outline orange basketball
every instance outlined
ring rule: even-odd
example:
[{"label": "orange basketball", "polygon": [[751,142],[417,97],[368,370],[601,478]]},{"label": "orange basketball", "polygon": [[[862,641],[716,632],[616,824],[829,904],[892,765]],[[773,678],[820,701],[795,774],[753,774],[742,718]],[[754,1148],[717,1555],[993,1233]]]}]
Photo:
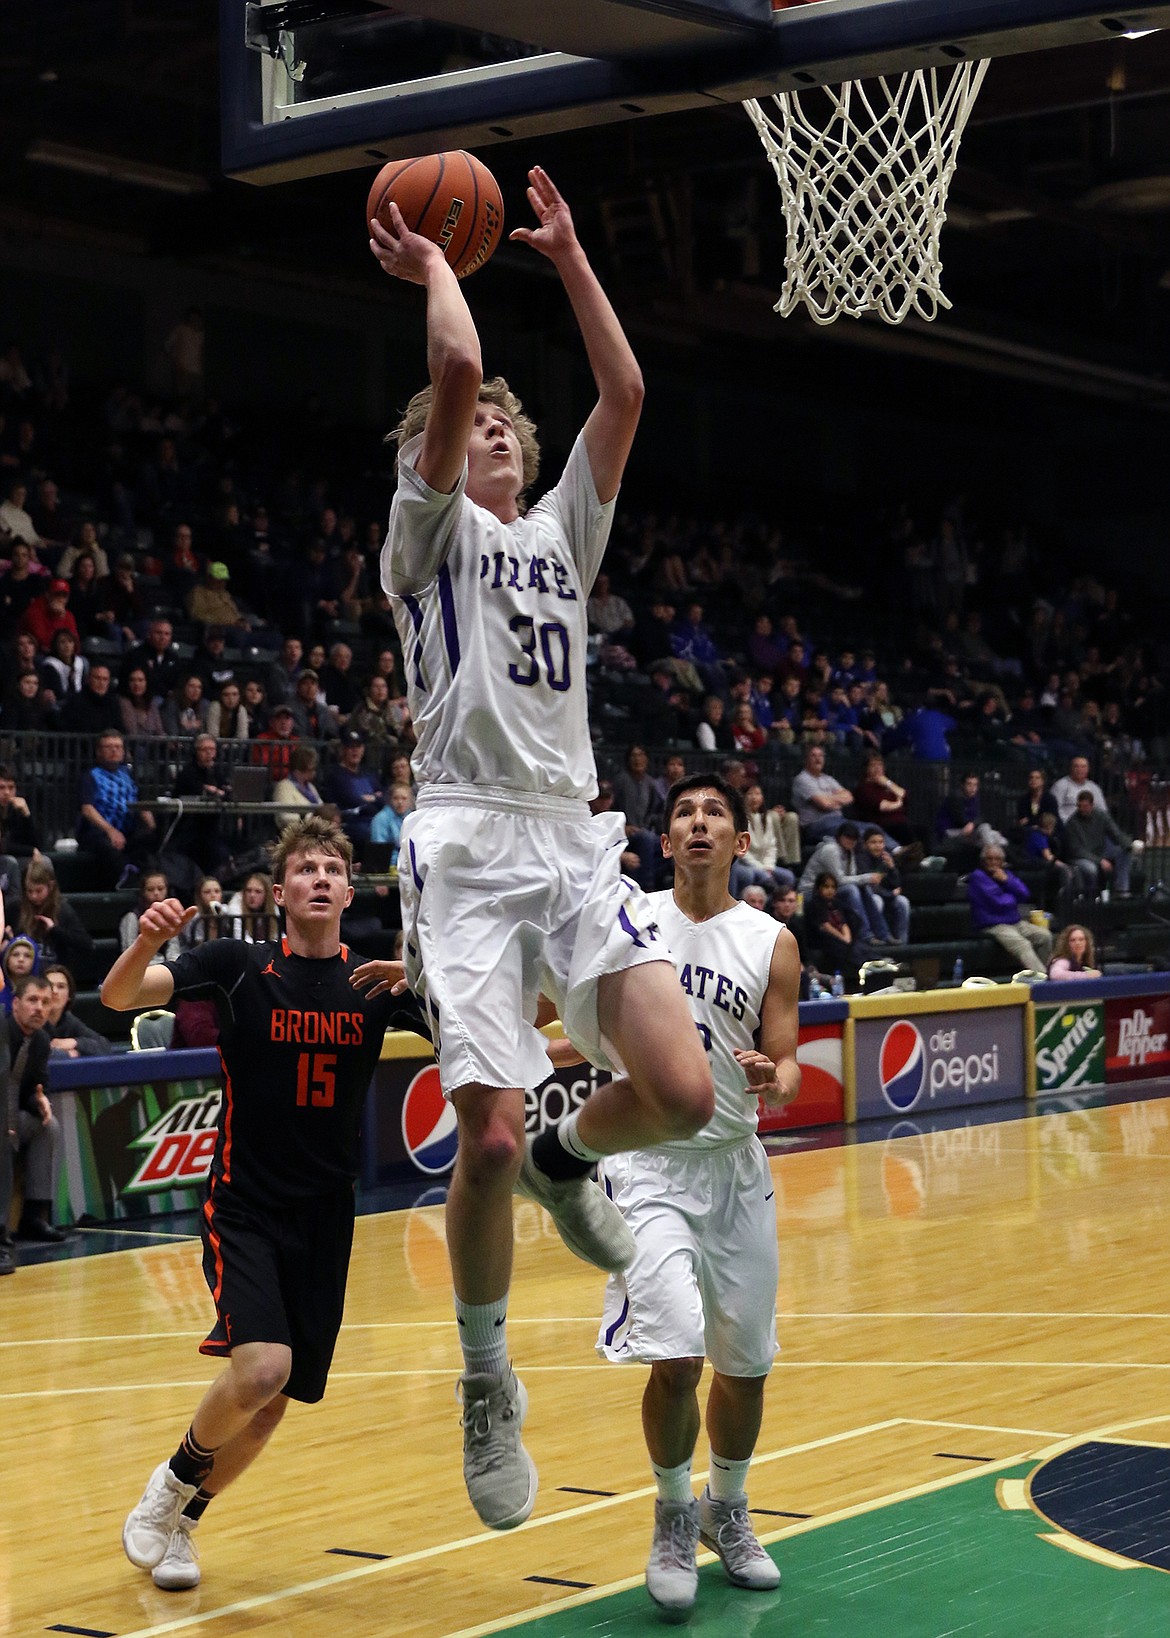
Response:
[{"label": "orange basketball", "polygon": [[366,220],[376,219],[389,228],[388,204],[392,201],[397,205],[408,228],[437,243],[460,280],[484,265],[496,249],[502,233],[504,217],[502,195],[493,174],[471,154],[460,150],[387,163],[379,172],[369,192]]}]

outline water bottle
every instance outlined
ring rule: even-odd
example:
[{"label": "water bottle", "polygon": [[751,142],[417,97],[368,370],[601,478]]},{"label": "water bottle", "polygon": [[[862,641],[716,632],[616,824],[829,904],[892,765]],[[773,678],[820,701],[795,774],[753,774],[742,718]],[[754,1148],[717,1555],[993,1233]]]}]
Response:
[{"label": "water bottle", "polygon": [[815,972],[810,976],[809,991],[809,999],[812,1001],[818,1001],[822,998],[823,992],[818,976]]},{"label": "water bottle", "polygon": [[964,967],[962,957],[957,957],[954,963],[952,974],[952,982],[956,985],[962,985],[964,974]]},{"label": "water bottle", "polygon": [[841,998],[844,993],[844,984],[842,974],[839,970],[834,974],[831,989],[831,994],[833,998]]}]

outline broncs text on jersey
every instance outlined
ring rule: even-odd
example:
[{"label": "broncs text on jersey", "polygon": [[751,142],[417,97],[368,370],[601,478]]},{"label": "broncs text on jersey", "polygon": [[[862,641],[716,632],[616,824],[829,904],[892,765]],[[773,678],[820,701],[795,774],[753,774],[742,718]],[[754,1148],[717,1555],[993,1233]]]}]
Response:
[{"label": "broncs text on jersey", "polygon": [[364,1019],[362,1012],[324,1012],[274,1008],[271,1013],[270,1040],[275,1043],[306,1045],[334,1045],[342,1047],[363,1045]]}]

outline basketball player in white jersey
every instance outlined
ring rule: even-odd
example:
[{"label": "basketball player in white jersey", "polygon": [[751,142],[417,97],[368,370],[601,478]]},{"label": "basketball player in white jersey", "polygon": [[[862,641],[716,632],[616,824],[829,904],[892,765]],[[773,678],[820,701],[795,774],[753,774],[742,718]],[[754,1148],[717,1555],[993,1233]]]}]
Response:
[{"label": "basketball player in white jersey", "polygon": [[[762,1591],[779,1585],[779,1571],[757,1542],[747,1510],[746,1477],[761,1423],[764,1387],[776,1350],[777,1233],[771,1171],[756,1134],[758,1097],[772,1105],[787,1105],[799,1092],[797,1053],[800,963],[795,939],[771,918],[730,896],[731,863],[751,842],[743,797],[720,777],[698,773],[676,783],[667,796],[663,850],[675,867],[674,889],[650,895],[661,934],[667,939],[700,1037],[711,1061],[717,1095],[714,1116],[696,1135],[605,1160],[601,1177],[633,1231],[637,1249],[631,1264],[609,1280],[597,1351],[610,1360],[651,1365],[642,1408],[644,1431],[658,1488],[653,1541],[646,1579],[650,1596],[670,1613],[689,1610],[697,1592],[696,1550],[700,1540],[718,1554],[733,1584]],[[701,1418],[697,1390],[706,1356],[715,1368],[705,1411],[710,1451],[709,1482],[700,1499],[693,1498],[690,1470]],[[549,1049],[556,1063],[572,1062],[563,1042]]]},{"label": "basketball player in white jersey", "polygon": [[[503,380],[484,381],[478,335],[460,286],[436,245],[409,231],[393,205],[391,231],[371,222],[371,249],[386,272],[425,288],[429,387],[412,399],[399,430],[398,480],[380,569],[403,642],[420,801],[403,828],[399,865],[408,981],[429,1014],[444,1092],[455,1105],[460,1141],[445,1214],[461,1346],[465,1481],[481,1521],[501,1530],[523,1523],[535,1503],[536,1470],[520,1440],[528,1398],[509,1365],[504,1323],[512,1270],[512,1188],[546,1205],[570,1249],[609,1271],[623,1267],[635,1251],[629,1230],[590,1174],[603,1155],[698,1132],[713,1112],[713,1079],[645,895],[621,874],[622,815],[592,816],[587,805],[597,790],[585,695],[586,601],[601,562],[643,398],[642,373],[576,236],[568,208],[543,170],[533,169],[528,194],[539,225],[511,234],[553,262],[580,329],[599,395],[557,485],[527,512],[523,496],[537,474],[536,430]],[[575,1047],[598,1066],[623,1063],[627,1073],[525,1149],[525,1091],[547,1079],[547,1060],[535,1020],[541,990],[553,998]]]}]

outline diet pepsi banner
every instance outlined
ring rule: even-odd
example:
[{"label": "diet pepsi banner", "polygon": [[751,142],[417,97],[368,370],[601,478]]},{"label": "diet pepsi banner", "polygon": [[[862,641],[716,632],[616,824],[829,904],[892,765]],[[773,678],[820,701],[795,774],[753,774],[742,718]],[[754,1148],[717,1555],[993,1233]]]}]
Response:
[{"label": "diet pepsi banner", "polygon": [[918,1014],[911,1018],[860,1018],[855,1023],[856,1118],[860,1120],[1018,1099],[1025,1095],[1024,1010],[1020,1005],[959,1011]]},{"label": "diet pepsi banner", "polygon": [[[458,1147],[455,1108],[443,1098],[437,1065],[431,1060],[396,1058],[383,1060],[377,1068],[371,1099],[368,1105],[363,1160],[363,1182],[367,1185],[416,1179],[421,1176],[440,1182],[450,1174]],[[556,1072],[541,1087],[526,1094],[526,1131],[536,1133],[581,1105],[595,1088],[611,1077],[587,1064]]]}]

